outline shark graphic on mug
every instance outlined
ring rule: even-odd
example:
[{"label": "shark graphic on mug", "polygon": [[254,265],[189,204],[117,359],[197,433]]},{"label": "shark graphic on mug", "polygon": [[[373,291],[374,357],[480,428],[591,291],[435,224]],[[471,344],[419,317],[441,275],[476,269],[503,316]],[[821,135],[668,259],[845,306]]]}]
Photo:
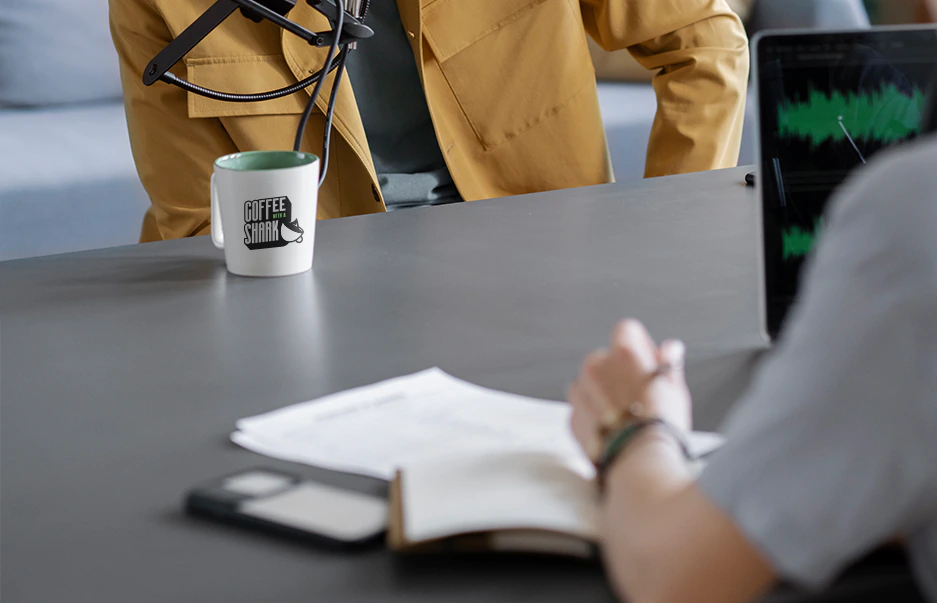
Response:
[{"label": "shark graphic on mug", "polygon": [[292,219],[292,205],[288,197],[283,196],[245,201],[244,207],[244,243],[251,250],[282,247],[292,242],[302,244],[304,231],[296,219]]}]

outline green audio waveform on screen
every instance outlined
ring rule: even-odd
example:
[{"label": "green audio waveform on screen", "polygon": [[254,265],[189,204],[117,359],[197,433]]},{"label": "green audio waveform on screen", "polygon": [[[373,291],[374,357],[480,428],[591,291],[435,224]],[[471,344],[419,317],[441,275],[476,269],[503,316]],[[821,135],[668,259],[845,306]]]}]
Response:
[{"label": "green audio waveform on screen", "polygon": [[794,258],[801,258],[807,256],[812,250],[818,237],[820,236],[823,227],[823,223],[821,219],[817,219],[814,224],[814,228],[812,232],[808,231],[796,226],[785,229],[782,233],[782,258],[786,260]]},{"label": "green audio waveform on screen", "polygon": [[787,101],[778,106],[779,131],[783,137],[809,139],[815,147],[829,141],[839,141],[873,140],[886,144],[900,141],[920,132],[926,103],[926,93],[916,86],[911,97],[902,93],[896,85],[884,84],[879,91],[858,94],[851,92],[845,94],[837,91],[829,94],[813,89],[803,101]]}]

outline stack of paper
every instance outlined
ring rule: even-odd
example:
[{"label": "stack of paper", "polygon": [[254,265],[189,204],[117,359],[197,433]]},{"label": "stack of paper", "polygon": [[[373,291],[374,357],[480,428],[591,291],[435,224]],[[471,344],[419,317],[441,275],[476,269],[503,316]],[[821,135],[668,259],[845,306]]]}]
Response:
[{"label": "stack of paper", "polygon": [[444,457],[517,451],[555,453],[569,459],[583,472],[590,473],[591,465],[578,449],[568,429],[570,408],[566,405],[490,390],[462,381],[434,368],[414,374],[343,392],[238,421],[231,440],[244,447],[267,456],[338,470],[391,479],[397,469],[412,463]]},{"label": "stack of paper", "polygon": [[[566,404],[530,398],[487,389],[462,381],[436,368],[310,401],[238,421],[232,440],[243,447],[268,456],[325,468],[362,474],[391,480],[398,469],[414,464],[448,457],[461,458],[504,453],[545,454],[562,459],[563,463],[585,478],[591,478],[594,472],[592,465],[578,447],[569,430],[570,407]],[[693,444],[699,453],[719,445],[719,436],[694,436]]]}]

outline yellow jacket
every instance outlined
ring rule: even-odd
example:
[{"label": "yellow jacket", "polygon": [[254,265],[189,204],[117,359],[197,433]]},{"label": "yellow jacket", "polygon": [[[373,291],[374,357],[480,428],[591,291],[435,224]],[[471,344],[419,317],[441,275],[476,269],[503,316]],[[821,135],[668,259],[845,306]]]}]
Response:
[{"label": "yellow jacket", "polygon": [[[747,40],[740,21],[723,0],[397,0],[404,28],[408,32],[441,150],[461,196],[469,200],[611,182],[612,175],[597,98],[595,80],[585,36],[586,32],[608,50],[627,48],[646,68],[659,72],[654,80],[659,107],[651,136],[646,175],[653,176],[733,166],[738,158],[749,64]],[[216,157],[241,150],[289,148],[310,90],[272,101],[242,104],[213,101],[160,82],[146,88],[140,80],[144,67],[167,43],[196,19],[214,0],[110,0],[112,34],[119,54],[130,135],[139,175],[153,202],[144,219],[141,241],[150,241],[207,233],[210,225],[208,183]],[[263,92],[293,83],[322,67],[327,49],[314,48],[268,21],[257,25],[235,13],[172,70],[175,74],[207,88],[236,93]],[[328,176],[320,192],[319,219],[384,211],[367,140],[348,78],[340,83]],[[309,123],[303,149],[318,154],[323,133],[324,111],[333,76],[329,76]],[[311,30],[329,30],[328,21],[300,0],[288,17]]]}]

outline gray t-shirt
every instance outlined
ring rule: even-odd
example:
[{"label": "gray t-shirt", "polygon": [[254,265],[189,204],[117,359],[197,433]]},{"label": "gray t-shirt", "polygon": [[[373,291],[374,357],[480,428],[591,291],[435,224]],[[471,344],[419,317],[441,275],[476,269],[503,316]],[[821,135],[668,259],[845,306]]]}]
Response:
[{"label": "gray t-shirt", "polygon": [[375,31],[374,37],[359,42],[356,50],[350,53],[346,66],[352,84],[387,210],[442,204],[461,201],[439,147],[412,51],[401,22],[396,0],[373,0],[364,22]]},{"label": "gray t-shirt", "polygon": [[698,483],[708,498],[728,514],[782,577],[807,587],[823,587],[848,564],[894,536],[904,538],[921,588],[930,601],[937,602],[937,143],[921,142],[888,156],[851,181],[831,205],[830,224],[805,275],[803,295],[776,350],[760,368],[751,387],[726,424],[727,445],[714,455]]}]

